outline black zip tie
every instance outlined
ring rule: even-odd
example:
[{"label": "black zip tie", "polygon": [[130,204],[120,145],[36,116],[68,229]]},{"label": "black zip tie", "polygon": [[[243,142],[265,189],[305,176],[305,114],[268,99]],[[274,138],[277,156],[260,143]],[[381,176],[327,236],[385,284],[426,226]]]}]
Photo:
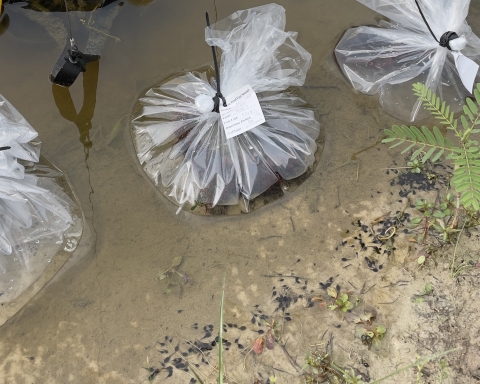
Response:
[{"label": "black zip tie", "polygon": [[448,48],[450,50],[452,50],[449,44],[451,40],[453,40],[459,38],[458,34],[452,31],[448,31],[443,34],[440,39],[440,46]]},{"label": "black zip tie", "polygon": [[0,147],[0,151],[8,150],[12,148],[9,146],[3,146],[5,147]]},{"label": "black zip tie", "polygon": [[432,36],[439,45],[446,48],[450,50],[452,50],[449,44],[451,40],[453,40],[459,37],[458,34],[452,31],[448,31],[444,33],[441,37],[439,42],[428,23],[425,16],[424,15],[417,0],[415,0],[418,9],[420,14],[426,25]]},{"label": "black zip tie", "polygon": [[[220,88],[220,77],[217,60],[216,54],[214,45],[211,47],[213,56],[216,77],[217,87],[217,91],[215,97],[213,97],[214,105],[212,112],[216,112],[219,113],[220,102],[220,98],[223,102],[223,106],[227,108],[227,104],[225,98],[222,94]],[[209,16],[207,11],[206,14],[206,19],[207,27],[209,28],[210,27]]]}]

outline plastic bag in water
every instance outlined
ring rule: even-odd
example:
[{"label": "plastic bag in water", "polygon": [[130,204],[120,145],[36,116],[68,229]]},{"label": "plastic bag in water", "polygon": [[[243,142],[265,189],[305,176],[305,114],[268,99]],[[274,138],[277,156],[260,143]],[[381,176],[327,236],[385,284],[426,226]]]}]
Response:
[{"label": "plastic bag in water", "polygon": [[7,302],[16,298],[30,285],[37,280],[50,261],[61,248],[71,252],[75,249],[82,232],[82,221],[78,206],[72,200],[73,194],[61,172],[46,160],[40,157],[40,143],[36,141],[37,133],[12,105],[0,94],[0,302]]},{"label": "plastic bag in water", "polygon": [[[413,0],[357,0],[361,3],[388,18],[389,22],[383,19],[378,27],[362,26],[349,29],[335,48],[335,54],[340,67],[355,89],[363,93],[372,95],[379,93],[381,106],[391,114],[405,121],[419,120],[429,115],[413,95],[412,84],[416,82],[422,82],[456,110],[470,93],[462,82],[454,59],[459,53],[477,62],[480,58],[480,40],[472,31],[466,21],[470,0],[418,0],[418,4]],[[459,38],[444,36],[450,48],[441,46],[442,36],[447,32],[455,32]],[[419,7],[426,21],[422,18]]]},{"label": "plastic bag in water", "polygon": [[314,163],[320,127],[313,110],[306,108],[303,99],[285,90],[292,86],[302,86],[311,63],[311,55],[296,42],[296,33],[284,31],[286,21],[284,7],[273,4],[236,12],[229,17],[206,28],[206,40],[209,45],[219,47],[222,51],[220,67],[220,82],[222,94],[226,96],[249,84],[257,95],[266,122],[227,140],[220,114],[212,111],[214,104],[212,99],[216,93],[216,81],[209,70],[187,72],[164,82],[148,90],[141,96],[132,124],[132,132],[137,156],[149,178],[167,194],[172,201],[181,207],[203,205],[210,207],[243,203],[248,212],[248,202],[263,193],[280,179],[289,180],[304,174]]}]

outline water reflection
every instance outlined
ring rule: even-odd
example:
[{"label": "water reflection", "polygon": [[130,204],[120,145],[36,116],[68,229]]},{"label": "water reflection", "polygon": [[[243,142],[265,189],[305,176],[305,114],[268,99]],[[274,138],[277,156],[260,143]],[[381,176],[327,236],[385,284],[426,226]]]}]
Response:
[{"label": "water reflection", "polygon": [[78,114],[71,96],[70,89],[52,84],[52,91],[55,103],[62,117],[69,121],[74,123],[77,127],[80,135],[79,139],[86,151],[88,157],[88,149],[92,147],[92,142],[90,138],[90,130],[92,127],[92,120],[95,111],[99,66],[99,61],[96,61],[88,63],[86,72],[83,73],[83,105]]},{"label": "water reflection", "polygon": [[10,19],[8,14],[6,13],[3,5],[1,5],[0,6],[0,37],[6,31],[10,23]]}]

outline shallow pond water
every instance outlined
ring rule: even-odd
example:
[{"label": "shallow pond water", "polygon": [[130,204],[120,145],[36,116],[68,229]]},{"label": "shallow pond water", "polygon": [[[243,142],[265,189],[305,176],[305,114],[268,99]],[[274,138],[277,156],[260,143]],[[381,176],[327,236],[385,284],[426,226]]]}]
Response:
[{"label": "shallow pond water", "polygon": [[[235,329],[226,335],[235,350],[234,339],[243,346],[251,345],[259,327],[252,319],[261,310],[269,316],[274,315],[281,289],[284,297],[293,281],[278,282],[277,274],[292,274],[310,282],[291,289],[298,296],[288,298],[300,304],[302,291],[320,291],[328,284],[359,287],[375,278],[389,283],[398,275],[387,271],[388,264],[373,273],[371,264],[346,269],[343,259],[354,256],[353,250],[336,251],[351,230],[353,222],[363,215],[374,218],[396,203],[399,209],[406,203],[390,188],[392,177],[383,169],[404,158],[380,143],[384,128],[397,121],[379,108],[377,98],[356,95],[343,78],[332,57],[333,48],[347,27],[373,23],[378,16],[353,0],[327,0],[278,1],[287,11],[287,30],[298,31],[298,42],[314,56],[302,94],[318,111],[325,134],[325,150],[315,171],[292,195],[246,215],[234,217],[203,217],[187,214],[174,215],[177,208],[160,198],[138,169],[126,123],[141,92],[171,74],[210,62],[212,53],[204,40],[204,11],[221,20],[235,11],[260,5],[258,1],[155,0],[140,7],[126,1],[113,24],[98,65],[90,64],[69,91],[54,89],[47,78],[63,47],[31,18],[11,15],[9,28],[0,38],[0,91],[39,132],[43,153],[67,174],[80,201],[86,219],[85,235],[75,255],[44,289],[0,328],[0,377],[6,383],[148,383],[147,367],[160,367],[177,342],[202,339],[210,343],[218,331],[218,308],[223,278],[226,274],[225,321]],[[322,336],[329,326],[341,324],[328,313],[313,313],[293,304],[283,328],[293,357],[302,367],[305,353],[314,344],[326,343]],[[301,379],[287,361],[276,367],[274,359],[247,358],[247,371],[242,371],[243,359],[234,354],[227,368],[235,382],[252,383],[262,375],[264,380],[278,368],[289,371],[281,382],[301,383]],[[182,263],[176,268],[189,282],[176,281],[166,292],[168,281],[155,279],[172,266],[180,255]],[[155,376],[157,382],[187,383],[192,377],[175,367],[171,378],[164,369]],[[470,22],[474,31],[480,34],[480,2],[472,2]],[[370,291],[372,304],[393,301],[388,292]],[[382,314],[388,325],[394,308],[387,306]],[[383,355],[399,347],[387,341]],[[379,371],[409,360],[397,358]],[[81,25],[75,26],[80,42],[83,36]],[[66,13],[54,14],[66,24]],[[246,327],[236,336],[235,328]]]}]

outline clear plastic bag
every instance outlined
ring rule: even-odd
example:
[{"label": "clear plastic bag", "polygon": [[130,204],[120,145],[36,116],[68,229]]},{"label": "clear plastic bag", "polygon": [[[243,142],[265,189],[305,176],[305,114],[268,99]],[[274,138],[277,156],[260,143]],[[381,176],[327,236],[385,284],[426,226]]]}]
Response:
[{"label": "clear plastic bag", "polygon": [[132,124],[132,132],[137,156],[147,175],[177,205],[194,207],[199,204],[207,206],[245,204],[265,191],[280,179],[289,180],[304,174],[314,163],[320,127],[313,110],[306,108],[303,100],[290,92],[285,92],[289,86],[302,86],[311,63],[311,55],[296,42],[296,33],[285,32],[285,10],[280,5],[271,4],[238,12],[206,29],[206,42],[222,49],[220,72],[221,91],[225,96],[249,84],[256,93],[265,118],[265,123],[235,137],[227,139],[219,113],[211,112],[216,91],[216,82],[210,70],[192,71],[170,79],[148,90],[140,97]]},{"label": "clear plastic bag", "polygon": [[37,280],[50,261],[61,248],[73,251],[78,243],[82,230],[81,212],[72,199],[73,194],[61,172],[45,159],[40,159],[40,143],[36,141],[37,133],[11,104],[0,95],[0,159],[0,302],[12,301],[32,283]]},{"label": "clear plastic bag", "polygon": [[[415,121],[426,117],[430,114],[423,109],[412,93],[412,83],[422,82],[449,104],[458,109],[469,92],[462,83],[455,64],[453,51],[460,50],[463,55],[478,62],[480,58],[480,40],[472,31],[466,22],[470,0],[418,0],[418,4],[426,19],[426,24],[414,0],[357,0],[361,3],[390,19],[381,21],[378,27],[364,26],[352,28],[347,31],[336,47],[335,54],[340,67],[355,89],[363,93],[372,95],[379,93],[381,106],[391,114],[405,121]],[[452,51],[439,45],[440,37],[447,31],[455,31],[459,38],[450,42]],[[432,31],[428,29],[427,22]]]}]

